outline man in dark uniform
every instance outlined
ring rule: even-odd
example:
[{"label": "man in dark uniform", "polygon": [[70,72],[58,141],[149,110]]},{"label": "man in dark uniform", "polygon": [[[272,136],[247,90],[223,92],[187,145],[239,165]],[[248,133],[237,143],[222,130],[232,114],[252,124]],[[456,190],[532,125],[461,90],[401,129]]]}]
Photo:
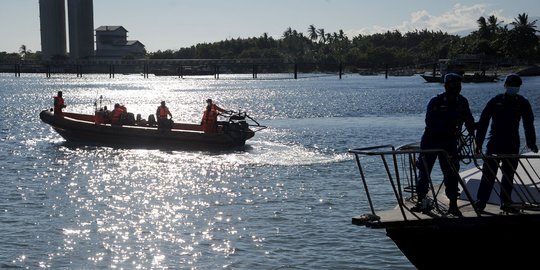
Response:
[{"label": "man in dark uniform", "polygon": [[421,140],[420,147],[422,150],[439,149],[445,150],[449,157],[447,158],[442,152],[432,153],[421,153],[418,158],[417,165],[419,172],[417,187],[418,201],[417,205],[412,208],[413,211],[427,211],[426,206],[423,202],[429,190],[430,175],[437,157],[443,174],[443,179],[445,186],[445,193],[450,202],[449,206],[448,213],[455,216],[462,216],[457,204],[457,200],[459,193],[459,174],[458,139],[461,134],[461,130],[464,123],[470,135],[474,132],[474,119],[471,113],[468,101],[465,97],[460,94],[461,88],[462,77],[455,73],[447,73],[444,78],[444,82],[445,92],[433,97],[428,103],[425,120],[426,126]]},{"label": "man in dark uniform", "polygon": [[[534,118],[531,105],[526,98],[518,94],[519,89],[522,84],[521,78],[516,74],[511,74],[506,77],[504,85],[505,89],[505,94],[499,94],[491,99],[484,108],[481,114],[476,135],[477,152],[481,152],[482,147],[489,124],[491,119],[491,126],[489,139],[486,148],[486,155],[489,156],[495,154],[518,154],[520,146],[519,124],[522,118],[525,134],[527,147],[537,154],[538,148],[536,144],[536,138],[534,122]],[[513,177],[518,164],[518,159],[497,159],[489,158],[484,161],[481,182],[478,191],[476,205],[479,210],[483,210],[490,196],[496,176],[499,164],[500,162],[502,173],[500,198],[501,200],[501,210],[508,212],[517,212],[517,209],[510,207],[513,184]]]}]

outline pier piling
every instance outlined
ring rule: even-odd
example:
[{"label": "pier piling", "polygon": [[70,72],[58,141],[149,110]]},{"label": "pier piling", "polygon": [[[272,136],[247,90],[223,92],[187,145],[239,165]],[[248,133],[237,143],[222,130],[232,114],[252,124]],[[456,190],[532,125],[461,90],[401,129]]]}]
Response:
[{"label": "pier piling", "polygon": [[81,77],[82,79],[82,66],[79,64],[77,64],[76,67],[76,71],[77,77]]},{"label": "pier piling", "polygon": [[20,77],[21,71],[21,66],[19,64],[15,64],[14,67],[15,73],[15,77]]},{"label": "pier piling", "polygon": [[112,65],[109,65],[109,78],[114,78],[115,74],[115,68],[114,64],[110,64]]},{"label": "pier piling", "polygon": [[252,71],[253,79],[256,79],[257,77],[258,68],[257,65],[253,65],[252,69],[253,69]]},{"label": "pier piling", "polygon": [[214,68],[214,77],[215,79],[219,79],[219,65],[215,65]]}]

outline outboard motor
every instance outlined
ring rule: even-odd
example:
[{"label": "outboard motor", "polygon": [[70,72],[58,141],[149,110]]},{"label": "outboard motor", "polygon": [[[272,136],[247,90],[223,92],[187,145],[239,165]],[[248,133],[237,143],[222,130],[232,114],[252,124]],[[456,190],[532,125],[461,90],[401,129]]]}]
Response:
[{"label": "outboard motor", "polygon": [[[226,121],[218,121],[218,123],[221,127],[222,132],[226,133],[236,138],[244,141],[249,138],[253,137],[254,133],[261,130],[267,127],[261,125],[244,111],[237,111],[239,112],[231,111],[227,111],[221,114],[220,114],[228,120]],[[255,127],[255,130],[251,129]]]},{"label": "outboard motor", "polygon": [[246,121],[246,118],[245,113],[240,112],[236,114],[230,116],[229,121],[230,124],[239,126],[241,130],[243,130],[247,129],[249,125],[248,124]]}]

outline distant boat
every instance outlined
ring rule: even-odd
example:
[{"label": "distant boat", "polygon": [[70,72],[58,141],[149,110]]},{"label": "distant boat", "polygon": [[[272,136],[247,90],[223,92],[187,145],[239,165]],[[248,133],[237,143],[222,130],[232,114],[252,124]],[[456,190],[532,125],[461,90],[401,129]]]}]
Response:
[{"label": "distant boat", "polygon": [[517,72],[518,75],[523,76],[540,76],[540,66],[532,66],[521,70]]},{"label": "distant boat", "polygon": [[468,83],[473,83],[496,82],[498,79],[496,72],[486,72],[489,68],[493,66],[494,64],[482,59],[482,56],[474,55],[462,55],[452,59],[439,59],[438,63],[433,67],[433,71],[422,74],[421,76],[426,82],[433,83],[442,83],[445,74],[450,73],[455,73],[460,74],[463,78],[463,82]]},{"label": "distant boat", "polygon": [[[440,156],[449,156],[442,150],[421,150],[417,143],[396,148],[390,145],[359,148],[348,151],[354,154],[364,188],[366,199],[370,209],[368,213],[351,218],[353,224],[374,229],[385,229],[387,235],[417,269],[529,269],[538,263],[538,251],[535,247],[540,241],[540,175],[540,155],[531,153],[520,155],[502,155],[482,158],[501,158],[503,164],[510,159],[519,159],[519,165],[515,173],[511,212],[508,207],[503,210],[499,207],[500,181],[502,174],[501,169],[498,170],[497,180],[486,208],[482,211],[473,204],[482,174],[479,168],[474,167],[460,173],[460,185],[461,193],[457,204],[463,216],[449,215],[447,211],[449,202],[444,193],[444,186],[439,178],[430,183],[429,199],[422,201],[425,210],[416,213],[412,207],[418,203],[416,192],[417,170],[415,166],[416,158],[423,151],[439,152]],[[375,170],[378,166],[387,174]],[[476,156],[465,156],[470,160]],[[393,202],[395,207],[389,207]]]},{"label": "distant boat", "polygon": [[[499,79],[497,75],[493,75],[471,74],[463,74],[462,76],[464,84],[465,83],[478,83],[491,82],[495,82]],[[421,77],[429,83],[442,83],[443,81],[443,76],[439,75],[426,74],[422,74]]]},{"label": "distant boat", "polygon": [[369,69],[362,69],[358,71],[359,75],[364,76],[374,76],[379,75],[381,74],[377,72],[377,71]]},{"label": "distant boat", "polygon": [[173,69],[174,68],[168,69],[156,69],[151,72],[156,76],[199,76],[214,75],[214,70],[209,67],[203,66],[204,67],[194,66],[185,66],[185,67]]}]

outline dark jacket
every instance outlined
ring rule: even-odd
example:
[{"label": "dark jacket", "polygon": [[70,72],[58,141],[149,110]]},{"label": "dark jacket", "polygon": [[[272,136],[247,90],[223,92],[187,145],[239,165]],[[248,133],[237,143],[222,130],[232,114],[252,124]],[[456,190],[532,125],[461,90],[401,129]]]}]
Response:
[{"label": "dark jacket", "polygon": [[427,107],[425,122],[426,126],[423,138],[426,139],[447,140],[456,141],[460,133],[464,123],[469,132],[474,132],[474,119],[471,112],[468,101],[464,96],[460,95],[456,97],[450,97],[445,93],[441,93],[430,100]]},{"label": "dark jacket", "polygon": [[528,100],[520,95],[513,95],[499,94],[491,99],[487,104],[481,114],[476,133],[476,142],[478,146],[482,146],[486,135],[490,120],[491,120],[491,126],[487,148],[489,153],[495,153],[518,154],[520,145],[519,124],[522,118],[527,145],[536,145],[536,137],[534,123],[534,117],[531,106]]}]

